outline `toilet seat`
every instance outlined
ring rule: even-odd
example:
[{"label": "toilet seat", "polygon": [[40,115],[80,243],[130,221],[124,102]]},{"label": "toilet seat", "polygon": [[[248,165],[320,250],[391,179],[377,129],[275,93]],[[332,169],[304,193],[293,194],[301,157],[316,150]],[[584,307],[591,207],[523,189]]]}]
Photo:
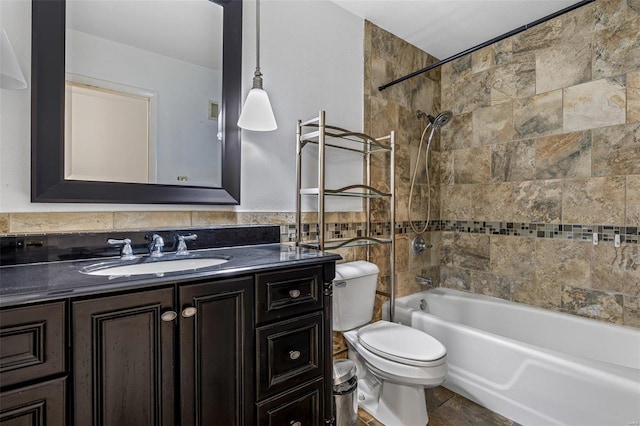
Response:
[{"label": "toilet seat", "polygon": [[400,324],[381,320],[361,328],[357,332],[358,341],[367,350],[379,356],[402,364],[423,367],[431,366],[441,363],[446,354],[446,348],[435,338],[419,330]]},{"label": "toilet seat", "polygon": [[420,362],[415,360],[411,365],[405,358],[404,362],[393,360],[387,355],[382,356],[364,347],[358,336],[359,330],[351,330],[343,334],[349,346],[350,353],[357,353],[362,359],[368,370],[380,379],[399,384],[414,386],[437,386],[443,382],[447,373],[447,368],[446,355],[437,360]]}]

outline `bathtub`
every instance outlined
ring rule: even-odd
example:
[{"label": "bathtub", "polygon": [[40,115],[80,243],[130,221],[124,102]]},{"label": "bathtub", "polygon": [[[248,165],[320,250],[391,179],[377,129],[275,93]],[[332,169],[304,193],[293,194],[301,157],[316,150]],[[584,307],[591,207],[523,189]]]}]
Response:
[{"label": "bathtub", "polygon": [[395,320],[426,332],[439,340],[446,346],[449,374],[443,386],[523,425],[622,426],[638,426],[640,421],[640,331],[494,298],[442,288],[438,288],[396,299]]}]

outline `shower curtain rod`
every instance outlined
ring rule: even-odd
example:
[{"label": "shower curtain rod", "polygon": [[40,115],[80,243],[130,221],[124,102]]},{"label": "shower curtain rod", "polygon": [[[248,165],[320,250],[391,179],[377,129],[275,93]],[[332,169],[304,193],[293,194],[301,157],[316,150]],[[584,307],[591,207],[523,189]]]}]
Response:
[{"label": "shower curtain rod", "polygon": [[480,49],[519,33],[542,23],[595,1],[596,0],[583,0],[579,2],[530,23],[522,26],[482,43],[454,55],[439,61],[419,70],[413,72],[383,85],[378,87],[379,92],[387,88],[428,71]]}]

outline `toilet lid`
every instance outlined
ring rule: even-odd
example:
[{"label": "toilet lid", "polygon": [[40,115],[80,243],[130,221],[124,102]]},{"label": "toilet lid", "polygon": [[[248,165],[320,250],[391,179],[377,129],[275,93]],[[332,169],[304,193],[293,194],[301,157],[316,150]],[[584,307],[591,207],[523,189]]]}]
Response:
[{"label": "toilet lid", "polygon": [[360,342],[365,348],[374,353],[385,358],[410,364],[413,362],[427,362],[437,360],[446,355],[446,348],[436,339],[420,330],[399,324],[386,321],[379,321],[366,326],[358,330],[358,338]]}]

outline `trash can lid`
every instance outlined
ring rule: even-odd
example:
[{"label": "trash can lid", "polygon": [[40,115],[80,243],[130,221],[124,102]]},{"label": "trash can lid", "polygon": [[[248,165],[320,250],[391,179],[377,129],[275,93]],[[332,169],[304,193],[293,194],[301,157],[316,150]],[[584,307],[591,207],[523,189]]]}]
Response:
[{"label": "trash can lid", "polygon": [[348,381],[355,376],[357,371],[355,363],[351,360],[345,359],[336,360],[333,364],[333,384],[338,385],[344,383]]}]

